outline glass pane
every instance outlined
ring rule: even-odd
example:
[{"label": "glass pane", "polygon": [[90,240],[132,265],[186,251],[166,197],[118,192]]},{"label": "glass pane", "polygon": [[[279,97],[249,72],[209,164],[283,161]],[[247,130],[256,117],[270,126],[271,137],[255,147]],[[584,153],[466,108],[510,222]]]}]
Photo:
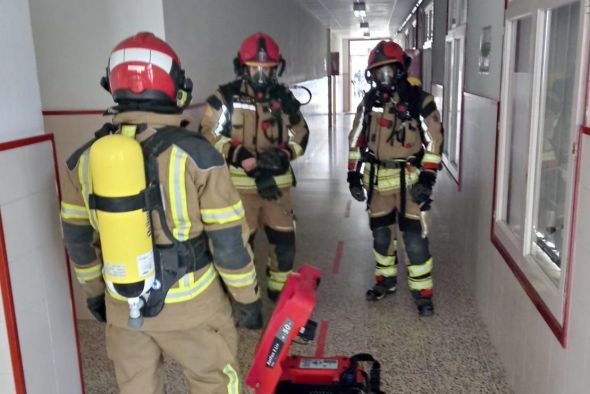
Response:
[{"label": "glass pane", "polygon": [[573,3],[547,12],[543,74],[542,97],[544,108],[544,114],[540,124],[540,141],[542,148],[538,159],[539,165],[536,178],[535,213],[533,225],[533,253],[536,258],[544,262],[550,261],[557,267],[561,266],[561,257],[564,245],[565,231],[564,227],[565,221],[566,194],[570,162],[573,158],[570,152],[572,117],[574,101],[574,79],[577,57],[579,12],[579,3]]},{"label": "glass pane", "polygon": [[454,68],[453,72],[454,78],[453,84],[454,92],[455,116],[454,120],[455,124],[455,132],[454,145],[452,148],[451,156],[453,164],[459,166],[461,137],[460,139],[462,117],[461,115],[462,105],[463,83],[463,61],[464,57],[463,55],[464,47],[463,45],[464,39],[454,39]]},{"label": "glass pane", "polygon": [[534,43],[533,30],[534,20],[531,15],[515,22],[513,61],[510,68],[510,81],[509,108],[510,112],[508,158],[508,173],[506,189],[506,207],[504,219],[512,231],[521,241],[524,237],[525,202],[527,177],[532,90],[533,70],[532,64]]},{"label": "glass pane", "polygon": [[445,53],[450,55],[445,56],[445,78],[444,101],[444,107],[445,113],[443,117],[445,121],[445,142],[443,145],[443,150],[446,156],[450,159],[450,155],[451,151],[450,147],[454,146],[453,108],[454,108],[453,102],[454,98],[452,81],[453,59],[452,53],[453,53],[453,41],[446,41],[446,49]]}]

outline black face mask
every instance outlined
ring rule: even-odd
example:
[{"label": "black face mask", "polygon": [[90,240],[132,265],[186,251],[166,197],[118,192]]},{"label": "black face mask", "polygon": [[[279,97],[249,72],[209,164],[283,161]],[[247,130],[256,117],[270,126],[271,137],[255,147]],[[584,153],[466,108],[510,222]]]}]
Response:
[{"label": "black face mask", "polygon": [[246,76],[253,89],[257,91],[264,91],[277,83],[276,67],[252,66],[247,66],[246,71]]}]

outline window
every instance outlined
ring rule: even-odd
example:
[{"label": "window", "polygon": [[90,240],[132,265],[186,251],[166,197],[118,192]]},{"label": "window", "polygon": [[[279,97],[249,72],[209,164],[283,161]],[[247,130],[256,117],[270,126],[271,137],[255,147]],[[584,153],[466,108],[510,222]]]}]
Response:
[{"label": "window", "polygon": [[[493,240],[535,303],[562,343],[565,337],[563,316],[567,297],[566,284],[573,194],[575,174],[577,126],[575,120],[582,111],[582,103],[577,101],[579,85],[583,87],[581,51],[581,2],[562,0],[543,1],[523,0],[519,4],[518,16],[511,17],[511,8],[507,9],[501,116],[498,143],[494,213]],[[527,5],[529,13],[522,16],[523,3]]]},{"label": "window", "polygon": [[[445,51],[445,67],[444,110],[443,119],[445,131],[445,142],[443,146],[443,162],[457,183],[460,183],[461,145],[463,93],[464,74],[466,19],[466,1],[456,0],[449,3],[449,26],[453,27],[447,32]],[[451,18],[451,13],[455,13],[455,17]]]}]

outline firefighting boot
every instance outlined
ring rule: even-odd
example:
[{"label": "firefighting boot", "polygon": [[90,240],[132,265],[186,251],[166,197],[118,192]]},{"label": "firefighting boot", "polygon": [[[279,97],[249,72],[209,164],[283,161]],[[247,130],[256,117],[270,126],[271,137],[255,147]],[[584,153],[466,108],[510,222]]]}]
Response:
[{"label": "firefighting boot", "polygon": [[268,298],[272,301],[275,302],[279,299],[281,292],[282,291],[274,290],[269,288],[268,290],[267,288],[267,294]]},{"label": "firefighting boot", "polygon": [[419,315],[425,317],[434,315],[434,305],[432,301],[432,289],[426,289],[428,290],[414,291],[412,292],[418,311]]},{"label": "firefighting boot", "polygon": [[382,276],[376,276],[376,284],[370,289],[366,293],[366,299],[369,301],[375,301],[383,299],[386,296],[395,292],[397,288],[397,276],[386,277]]}]

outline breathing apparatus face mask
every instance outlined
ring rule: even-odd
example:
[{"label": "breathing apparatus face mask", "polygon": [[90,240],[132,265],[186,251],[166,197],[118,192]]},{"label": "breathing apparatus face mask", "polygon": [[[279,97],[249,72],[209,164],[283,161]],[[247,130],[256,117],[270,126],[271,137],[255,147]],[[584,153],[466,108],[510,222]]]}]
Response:
[{"label": "breathing apparatus face mask", "polygon": [[398,74],[398,66],[396,65],[387,64],[377,68],[372,72],[374,81],[376,82],[378,87],[385,88],[389,88],[393,86],[395,81]]},{"label": "breathing apparatus face mask", "polygon": [[255,89],[264,89],[268,87],[276,82],[276,68],[272,67],[257,65],[248,66],[248,75],[250,80],[252,84]]}]

